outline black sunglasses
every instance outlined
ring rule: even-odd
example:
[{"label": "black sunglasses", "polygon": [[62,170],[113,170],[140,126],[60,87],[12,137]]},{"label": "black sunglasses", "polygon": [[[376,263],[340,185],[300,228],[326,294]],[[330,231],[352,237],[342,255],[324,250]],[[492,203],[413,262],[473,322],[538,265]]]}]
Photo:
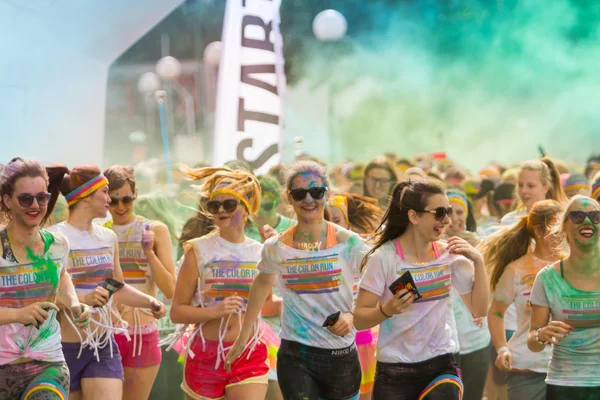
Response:
[{"label": "black sunglasses", "polygon": [[218,213],[222,205],[224,211],[229,213],[235,211],[240,201],[233,199],[229,199],[222,202],[213,200],[207,202],[206,206],[208,211],[212,214]]},{"label": "black sunglasses", "polygon": [[574,224],[582,224],[585,220],[587,216],[593,224],[600,224],[600,211],[592,211],[588,212],[580,211],[572,211],[569,213],[569,217]]},{"label": "black sunglasses", "polygon": [[110,205],[112,206],[116,206],[121,202],[126,206],[132,203],[137,198],[134,196],[125,196],[121,198],[111,198]]},{"label": "black sunglasses", "polygon": [[32,206],[34,199],[36,200],[39,206],[47,206],[49,202],[51,194],[42,192],[34,195],[28,193],[24,193],[17,196],[18,202],[21,207],[26,208]]},{"label": "black sunglasses", "polygon": [[451,217],[453,210],[452,211],[452,206],[447,207],[449,208],[441,207],[437,207],[436,209],[432,210],[419,210],[415,209],[415,211],[420,212],[424,212],[434,214],[434,216],[435,220],[439,221],[443,220],[446,216]]},{"label": "black sunglasses", "polygon": [[327,187],[314,187],[307,189],[293,189],[288,191],[294,201],[301,201],[305,199],[307,194],[310,194],[311,198],[315,200],[319,200],[323,198],[328,189]]},{"label": "black sunglasses", "polygon": [[268,212],[272,210],[274,208],[275,204],[274,200],[273,202],[261,203],[261,209]]}]

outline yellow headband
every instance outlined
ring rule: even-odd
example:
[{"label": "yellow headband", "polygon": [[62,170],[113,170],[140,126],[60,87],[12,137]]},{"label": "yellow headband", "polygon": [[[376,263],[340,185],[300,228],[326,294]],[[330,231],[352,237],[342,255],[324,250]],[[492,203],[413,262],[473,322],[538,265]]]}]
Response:
[{"label": "yellow headband", "polygon": [[448,202],[450,203],[454,202],[459,204],[462,205],[465,211],[466,215],[468,215],[468,210],[467,201],[465,197],[462,194],[453,192],[451,192],[447,193]]},{"label": "yellow headband", "polygon": [[349,225],[348,210],[348,201],[346,197],[337,195],[338,196],[333,196],[333,197],[329,204],[330,206],[335,207],[341,210],[343,214],[347,224]]}]

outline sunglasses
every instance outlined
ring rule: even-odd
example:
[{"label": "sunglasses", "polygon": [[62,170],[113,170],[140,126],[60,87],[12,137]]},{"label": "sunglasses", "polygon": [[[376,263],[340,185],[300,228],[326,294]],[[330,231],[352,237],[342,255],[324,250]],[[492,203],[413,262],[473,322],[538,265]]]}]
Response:
[{"label": "sunglasses", "polygon": [[600,224],[600,211],[592,211],[588,212],[580,211],[572,211],[569,213],[569,217],[574,224],[582,224],[585,220],[587,216],[593,224]]},{"label": "sunglasses", "polygon": [[211,214],[215,214],[219,212],[219,210],[222,206],[225,212],[229,213],[235,211],[240,201],[233,199],[229,199],[222,202],[213,200],[209,201],[206,205],[207,209]]},{"label": "sunglasses", "polygon": [[415,211],[420,212],[425,212],[433,214],[436,221],[440,221],[444,219],[446,216],[451,217],[453,212],[452,207],[452,206],[447,207],[449,208],[439,207],[435,208],[437,209],[431,210],[416,210],[415,208]]},{"label": "sunglasses", "polygon": [[388,186],[393,182],[389,179],[385,178],[379,178],[367,176],[366,178],[367,182],[375,186],[380,186],[378,185],[384,186]]},{"label": "sunglasses", "polygon": [[116,206],[121,202],[126,206],[131,204],[137,198],[134,196],[125,196],[121,198],[111,198],[110,205],[112,206]]},{"label": "sunglasses", "polygon": [[39,206],[47,206],[49,202],[51,194],[42,192],[35,195],[30,194],[26,193],[18,195],[17,197],[19,205],[24,208],[31,207],[35,198]]},{"label": "sunglasses", "polygon": [[327,187],[315,187],[308,189],[297,189],[289,190],[288,192],[291,196],[294,201],[301,201],[305,199],[307,194],[310,194],[311,198],[315,200],[319,200],[323,198],[328,189]]},{"label": "sunglasses", "polygon": [[262,203],[261,205],[261,209],[268,212],[272,210],[274,208],[275,204],[275,202],[269,202],[267,203]]}]

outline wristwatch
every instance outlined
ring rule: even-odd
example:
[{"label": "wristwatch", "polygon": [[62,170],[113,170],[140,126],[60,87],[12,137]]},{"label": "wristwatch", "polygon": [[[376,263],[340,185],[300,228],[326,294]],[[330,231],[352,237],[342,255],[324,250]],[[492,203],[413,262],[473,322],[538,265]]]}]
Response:
[{"label": "wristwatch", "polygon": [[548,341],[540,341],[539,336],[540,332],[542,328],[538,328],[536,331],[535,339],[539,344],[546,345],[548,344]]}]

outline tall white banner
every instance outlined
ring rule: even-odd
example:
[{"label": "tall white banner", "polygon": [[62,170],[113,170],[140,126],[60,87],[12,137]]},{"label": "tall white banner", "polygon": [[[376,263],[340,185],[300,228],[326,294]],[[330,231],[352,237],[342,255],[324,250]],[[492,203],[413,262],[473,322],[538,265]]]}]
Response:
[{"label": "tall white banner", "polygon": [[265,173],[271,166],[280,163],[283,113],[283,100],[286,84],[284,70],[283,45],[280,30],[280,21],[279,12],[281,0],[227,0],[222,39],[222,51],[219,70],[214,141],[213,164],[220,165],[229,160],[238,159],[248,161],[258,173]]}]

